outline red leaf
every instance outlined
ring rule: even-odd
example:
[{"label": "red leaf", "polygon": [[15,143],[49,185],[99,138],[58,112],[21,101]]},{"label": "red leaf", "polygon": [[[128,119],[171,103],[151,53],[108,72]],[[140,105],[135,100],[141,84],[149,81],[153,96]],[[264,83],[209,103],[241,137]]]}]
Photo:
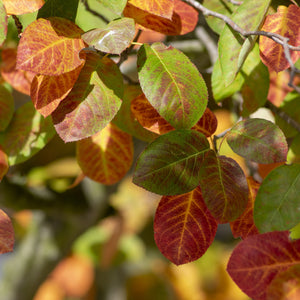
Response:
[{"label": "red leaf", "polygon": [[33,12],[39,9],[43,6],[45,1],[43,0],[29,0],[31,1],[25,0],[17,0],[19,1],[13,0],[2,0],[7,12],[7,14],[12,15],[19,15]]},{"label": "red leaf", "polygon": [[276,275],[294,265],[299,265],[300,261],[300,240],[292,241],[289,238],[289,231],[279,232],[272,232],[251,236],[239,243],[232,253],[227,268],[228,273],[238,286],[242,290],[251,298],[258,300],[265,300],[267,288]]},{"label": "red leaf", "polygon": [[260,184],[257,182],[251,177],[247,178],[249,189],[248,203],[246,208],[242,215],[234,221],[230,223],[230,226],[234,237],[236,238],[240,237],[244,239],[248,236],[252,235],[259,234],[259,232],[254,223],[253,216],[253,211],[255,198]]},{"label": "red leaf", "polygon": [[[288,38],[289,38],[289,44],[293,46],[300,46],[300,8],[295,5],[290,5],[289,7],[281,6],[278,7],[277,13],[267,16],[264,24],[261,30],[263,31],[276,33]],[[261,57],[263,63],[271,69],[279,72],[286,69],[290,67],[290,66],[284,55],[284,48],[273,40],[261,35],[259,45],[260,45]],[[291,58],[294,63],[299,59],[300,55],[300,51],[291,51]]]},{"label": "red leaf", "polygon": [[2,211],[4,210],[0,210],[0,254],[1,254],[13,251],[14,239],[14,232],[12,224],[10,218]]},{"label": "red leaf", "polygon": [[163,196],[156,211],[154,223],[155,240],[158,247],[164,256],[177,265],[187,263],[195,260],[201,257],[206,251],[214,240],[217,228],[217,223],[208,210],[203,200],[200,188],[199,187],[186,194],[175,196]]}]

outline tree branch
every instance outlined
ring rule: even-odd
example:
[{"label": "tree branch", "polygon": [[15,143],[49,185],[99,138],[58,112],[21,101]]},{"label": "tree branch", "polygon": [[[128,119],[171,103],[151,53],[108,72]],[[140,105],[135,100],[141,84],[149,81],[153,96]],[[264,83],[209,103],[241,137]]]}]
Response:
[{"label": "tree branch", "polygon": [[87,0],[82,0],[83,5],[84,5],[86,10],[95,16],[99,18],[106,23],[109,23],[109,20],[107,19],[102,15],[96,11],[90,8],[90,7]]}]

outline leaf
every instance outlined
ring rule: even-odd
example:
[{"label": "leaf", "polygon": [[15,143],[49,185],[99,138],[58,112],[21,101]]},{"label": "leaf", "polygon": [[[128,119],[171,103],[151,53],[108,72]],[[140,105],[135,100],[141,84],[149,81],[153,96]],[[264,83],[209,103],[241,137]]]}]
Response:
[{"label": "leaf", "polygon": [[0,85],[0,131],[4,131],[6,129],[10,122],[14,112],[14,100],[11,93],[4,85]]},{"label": "leaf", "polygon": [[110,59],[106,57],[101,57],[95,53],[87,54],[86,62],[73,88],[66,98],[62,101],[56,110],[52,114],[55,129],[62,139],[66,142],[76,141],[90,136],[97,133],[105,127],[106,127],[116,114],[121,105],[121,98],[123,95],[123,78],[116,64]]},{"label": "leaf", "polygon": [[31,102],[27,102],[16,111],[10,124],[5,132],[0,135],[1,144],[8,157],[9,165],[14,165],[26,161],[44,147],[51,139],[55,133],[51,120],[48,118],[44,119],[35,109]]},{"label": "leaf", "polygon": [[9,83],[12,87],[18,91],[27,95],[30,95],[30,89],[31,83],[35,74],[35,73],[30,72],[16,69],[16,62],[17,50],[12,48],[7,48],[2,50],[1,54],[2,58],[1,69],[1,74],[5,81]]},{"label": "leaf", "polygon": [[[289,7],[283,6],[278,6],[277,13],[267,16],[262,29],[264,31],[275,33],[279,34],[289,39],[289,44],[295,46],[300,46],[300,29],[300,18],[299,20],[300,8],[295,5],[289,5]],[[290,67],[290,66],[284,55],[284,50],[281,45],[266,37],[262,36],[260,39],[260,43],[261,59],[265,65],[266,65],[271,69],[277,72],[284,70]],[[299,51],[290,51],[291,61],[296,62],[300,57]]]},{"label": "leaf", "polygon": [[48,19],[39,19],[31,23],[24,31],[19,43],[17,57],[17,68],[20,69],[37,73],[44,75],[59,75],[73,70],[80,66],[84,62],[80,58],[78,54],[81,49],[85,47],[84,43],[81,38],[82,30],[72,22],[66,19],[57,17],[52,17]]},{"label": "leaf", "polygon": [[[256,37],[249,37],[245,40],[235,31],[226,24],[220,36],[218,49],[221,69],[225,86],[227,86],[232,83],[235,78],[237,73],[253,47],[256,39]],[[261,23],[268,9],[271,0],[259,0],[254,2],[250,0],[245,0],[236,10],[231,17],[232,21],[233,21],[245,30],[252,31],[259,29]]]},{"label": "leaf", "polygon": [[9,168],[8,159],[7,155],[3,150],[1,144],[0,147],[0,183],[7,172]]},{"label": "leaf", "polygon": [[201,170],[199,181],[203,197],[206,204],[211,213],[219,223],[226,223],[235,220],[243,213],[246,208],[248,200],[248,192],[249,192],[246,178],[242,170],[235,160],[224,156],[216,156],[215,151],[210,151],[206,156],[201,166]]},{"label": "leaf", "polygon": [[265,163],[265,164],[277,162],[282,162],[286,161],[288,146],[284,135],[280,129],[273,123],[264,119],[246,119],[239,122],[227,133],[226,138],[228,143],[234,152],[250,160],[260,163]]},{"label": "leaf", "polygon": [[140,26],[142,30],[148,29],[156,31],[162,33],[166,35],[183,35],[188,33],[194,30],[197,24],[198,18],[198,12],[194,8],[187,4],[179,0],[174,0],[174,8],[173,12],[172,19],[157,16],[139,8],[133,5],[128,2],[123,12],[125,17],[133,18]]},{"label": "leaf", "polygon": [[198,187],[187,194],[175,196],[164,196],[160,201],[155,215],[154,224],[155,241],[162,254],[176,265],[184,264],[196,260],[202,256],[213,242],[217,228],[217,223],[208,210],[203,200],[200,188]]},{"label": "leaf", "polygon": [[126,5],[127,1],[128,0],[96,0],[99,2],[104,6],[109,9],[112,13],[119,15],[121,15]]},{"label": "leaf", "polygon": [[31,1],[25,0],[17,0],[19,1],[11,0],[2,0],[3,3],[5,7],[6,11],[8,15],[20,15],[29,13],[33,12],[37,10],[44,5],[45,0],[29,0]]},{"label": "leaf", "polygon": [[207,105],[207,89],[204,81],[201,75],[196,68],[185,55],[178,50],[172,47],[167,47],[161,43],[154,43],[151,47],[145,44],[139,49],[137,62],[138,66],[139,79],[141,87],[146,97],[152,105],[164,119],[168,121],[171,125],[177,129],[184,128],[189,129],[202,117]]},{"label": "leaf", "polygon": [[292,266],[300,263],[300,240],[292,241],[289,238],[289,234],[286,230],[285,232],[273,232],[251,236],[247,238],[238,244],[233,251],[228,263],[227,268],[228,273],[238,286],[243,291],[251,298],[258,300],[265,300],[267,289],[272,280],[280,273]]},{"label": "leaf", "polygon": [[295,265],[284,271],[278,274],[273,280],[269,286],[267,292],[267,299],[278,299],[291,300],[295,300],[300,298],[300,265]]},{"label": "leaf", "polygon": [[120,55],[127,47],[129,47],[135,35],[135,24],[133,19],[129,18],[122,18],[111,22],[104,28],[98,29],[94,29],[83,34],[82,39],[89,45],[94,47],[98,50],[104,52],[112,54],[116,54]]},{"label": "leaf", "polygon": [[300,212],[298,208],[300,205],[300,197],[298,192],[300,187],[300,164],[294,164],[290,165],[283,165],[271,171],[263,181],[257,194],[254,210],[254,221],[260,233],[277,230],[286,230],[291,228],[298,224],[300,219]]},{"label": "leaf", "polygon": [[35,76],[32,82],[30,95],[36,109],[45,117],[49,116],[56,109],[60,103],[69,93],[73,87],[78,77],[83,66],[81,65],[75,69],[71,71],[57,76],[39,75]]},{"label": "leaf", "polygon": [[14,241],[14,231],[12,223],[10,219],[7,215],[3,210],[0,210],[0,254],[2,254],[13,251]]},{"label": "leaf", "polygon": [[63,0],[65,1],[57,0],[47,0],[44,6],[39,10],[37,18],[43,18],[45,19],[51,17],[59,17],[70,20],[71,21],[75,23],[75,19],[76,19],[79,0]]},{"label": "leaf", "polygon": [[3,4],[3,1],[0,1],[0,46],[2,46],[6,38],[7,32],[7,27],[8,23],[7,14],[5,8]]},{"label": "leaf", "polygon": [[134,174],[133,181],[136,185],[140,186],[152,192],[163,195],[171,195],[182,194],[190,191],[197,187],[199,183],[200,170],[205,156],[209,151],[209,143],[203,134],[193,130],[185,130],[175,130],[159,137],[146,147],[138,158]]},{"label": "leaf", "polygon": [[259,232],[254,223],[253,216],[253,212],[254,204],[257,192],[259,188],[260,184],[251,177],[250,176],[247,180],[249,188],[249,190],[248,203],[246,208],[242,215],[232,222],[230,224],[231,229],[234,237],[236,238],[240,237],[244,239],[249,236],[257,234],[259,234]]},{"label": "leaf", "polygon": [[112,124],[108,124],[105,128],[92,136],[86,139],[77,142],[77,160],[84,174],[93,180],[101,183],[111,185],[121,180],[125,175],[131,166],[133,158],[133,146],[132,139],[130,135],[122,131]]}]

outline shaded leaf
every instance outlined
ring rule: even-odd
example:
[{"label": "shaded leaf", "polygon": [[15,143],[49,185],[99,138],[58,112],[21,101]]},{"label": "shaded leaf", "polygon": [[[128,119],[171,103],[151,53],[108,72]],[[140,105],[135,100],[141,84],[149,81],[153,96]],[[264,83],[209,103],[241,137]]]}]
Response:
[{"label": "shaded leaf", "polygon": [[5,8],[3,4],[3,1],[0,1],[0,46],[2,46],[6,38],[7,30],[7,23],[8,25],[7,14]]},{"label": "shaded leaf", "polygon": [[121,54],[126,48],[130,46],[135,34],[135,24],[133,19],[129,18],[122,18],[111,22],[104,28],[98,29],[94,29],[90,31],[83,34],[82,39],[89,45],[94,47],[98,50],[108,53],[113,54]]},{"label": "shaded leaf", "polygon": [[14,242],[14,231],[11,220],[3,210],[0,210],[0,254],[1,254],[14,251],[13,250]]},{"label": "shaded leaf", "polygon": [[121,98],[123,95],[123,78],[116,64],[110,59],[106,57],[101,57],[95,53],[88,53],[86,62],[72,90],[52,114],[52,116],[56,131],[65,142],[76,141],[90,136],[97,133],[105,127],[113,119],[121,105]]},{"label": "shaded leaf", "polygon": [[184,128],[189,129],[198,121],[205,111],[207,104],[207,89],[204,81],[201,75],[196,68],[185,55],[178,50],[172,47],[167,47],[161,43],[154,43],[151,47],[145,44],[139,49],[138,56],[138,70],[141,87],[145,95],[151,104],[158,112],[161,116],[177,129]]},{"label": "shaded leaf", "polygon": [[49,116],[56,109],[60,103],[69,93],[73,87],[78,77],[83,66],[81,65],[75,69],[71,71],[57,76],[39,75],[35,76],[32,82],[30,95],[36,109],[45,117]]},{"label": "shaded leaf", "polygon": [[251,177],[247,178],[247,179],[249,190],[248,203],[246,208],[242,215],[239,217],[234,221],[230,223],[231,230],[235,238],[242,237],[240,238],[244,239],[248,236],[259,234],[259,232],[254,223],[253,216],[253,212],[254,204],[257,192],[259,188],[260,184]]},{"label": "shaded leaf", "polygon": [[273,232],[251,236],[247,238],[238,244],[233,251],[228,263],[227,270],[231,277],[239,287],[243,291],[251,298],[258,300],[265,300],[267,296],[267,288],[276,275],[286,270],[290,267],[300,263],[300,240],[292,241],[289,238],[289,233],[286,231],[282,232]]},{"label": "shaded leaf", "polygon": [[248,192],[249,192],[246,178],[242,170],[235,160],[224,156],[216,156],[215,151],[210,151],[206,156],[202,164],[200,177],[199,181],[205,203],[213,216],[220,223],[226,223],[236,219],[245,211],[248,201]]},{"label": "shaded leaf", "polygon": [[26,161],[44,147],[48,143],[55,133],[51,120],[48,118],[44,119],[35,109],[31,102],[29,102],[18,108],[18,109],[15,113],[10,124],[5,132],[0,134],[0,138],[3,149],[8,154],[9,165],[14,165]]},{"label": "shaded leaf", "polygon": [[1,181],[7,172],[9,168],[8,159],[7,155],[6,154],[3,150],[1,144],[0,147],[0,183]]},{"label": "shaded leaf", "polygon": [[103,130],[86,139],[77,142],[77,160],[84,174],[93,180],[105,184],[113,184],[121,180],[125,175],[131,166],[133,158],[133,148],[132,137],[128,134],[122,131],[112,124],[108,124]]},{"label": "shaded leaf", "polygon": [[96,0],[99,2],[104,6],[109,9],[112,13],[119,15],[121,15],[126,5],[127,1],[128,0]]},{"label": "shaded leaf", "polygon": [[284,135],[280,129],[273,123],[264,119],[246,119],[239,122],[227,133],[226,138],[228,143],[233,151],[245,158],[260,163],[269,163],[286,161],[288,146]]},{"label": "shaded leaf", "polygon": [[256,225],[260,232],[265,232],[277,230],[286,230],[291,228],[298,224],[300,219],[300,210],[299,212],[300,200],[299,190],[300,188],[300,164],[293,164],[291,165],[283,165],[271,171],[263,181],[257,194],[254,209],[254,220]]},{"label": "shaded leaf", "polygon": [[134,183],[148,190],[158,194],[167,195],[171,195],[182,194],[190,191],[197,187],[199,183],[200,170],[202,167],[202,163],[206,154],[210,151],[208,142],[204,135],[194,130],[183,130],[175,130],[159,137],[146,147],[139,157],[136,166],[133,179]]},{"label": "shaded leaf", "polygon": [[196,189],[186,194],[175,196],[164,196],[160,201],[155,215],[154,224],[155,241],[162,254],[177,265],[184,264],[195,260],[201,257],[206,251],[214,240],[217,228],[217,223],[208,210],[203,200],[200,188],[198,186]]},{"label": "shaded leaf", "polygon": [[[295,46],[300,46],[300,18],[299,20],[300,8],[295,5],[289,5],[289,7],[283,6],[278,6],[277,13],[267,16],[262,29],[264,31],[275,33],[279,34],[285,37],[289,38],[289,44]],[[285,57],[283,47],[279,44],[268,38],[261,35],[259,44],[261,53],[261,59],[265,65],[266,65],[271,69],[277,72],[279,72],[290,67],[288,62]],[[296,62],[300,57],[299,51],[291,51],[290,55],[293,62]]]},{"label": "shaded leaf", "polygon": [[33,12],[37,10],[44,5],[45,0],[29,0],[31,1],[25,0],[17,0],[19,1],[11,0],[2,0],[3,3],[7,12],[7,14],[12,15],[20,15]]},{"label": "shaded leaf", "polygon": [[79,51],[86,46],[81,38],[82,30],[72,22],[66,19],[57,17],[52,17],[46,20],[41,18],[33,22],[24,30],[18,46],[17,61],[17,68],[22,70],[29,71],[45,75],[59,75],[73,70],[80,66],[84,61],[79,56]]},{"label": "shaded leaf", "polygon": [[10,122],[14,112],[14,100],[11,93],[4,85],[0,85],[0,131],[4,131],[6,129]]},{"label": "shaded leaf", "polygon": [[2,50],[1,54],[2,58],[1,69],[1,74],[5,81],[9,83],[13,88],[20,92],[25,94],[30,95],[30,91],[31,83],[35,74],[35,73],[30,72],[16,69],[16,65],[17,49],[7,48]]}]

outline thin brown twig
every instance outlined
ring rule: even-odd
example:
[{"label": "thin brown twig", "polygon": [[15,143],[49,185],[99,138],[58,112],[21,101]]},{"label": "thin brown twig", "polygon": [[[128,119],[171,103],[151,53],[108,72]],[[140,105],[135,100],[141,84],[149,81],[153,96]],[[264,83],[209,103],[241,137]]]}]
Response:
[{"label": "thin brown twig", "polygon": [[96,11],[92,9],[89,5],[87,0],[82,0],[83,5],[84,5],[86,10],[92,14],[96,16],[106,23],[109,23],[109,20],[107,19],[102,15]]},{"label": "thin brown twig", "polygon": [[19,39],[21,37],[23,29],[23,25],[22,24],[16,15],[12,15],[13,18],[17,29]]}]

